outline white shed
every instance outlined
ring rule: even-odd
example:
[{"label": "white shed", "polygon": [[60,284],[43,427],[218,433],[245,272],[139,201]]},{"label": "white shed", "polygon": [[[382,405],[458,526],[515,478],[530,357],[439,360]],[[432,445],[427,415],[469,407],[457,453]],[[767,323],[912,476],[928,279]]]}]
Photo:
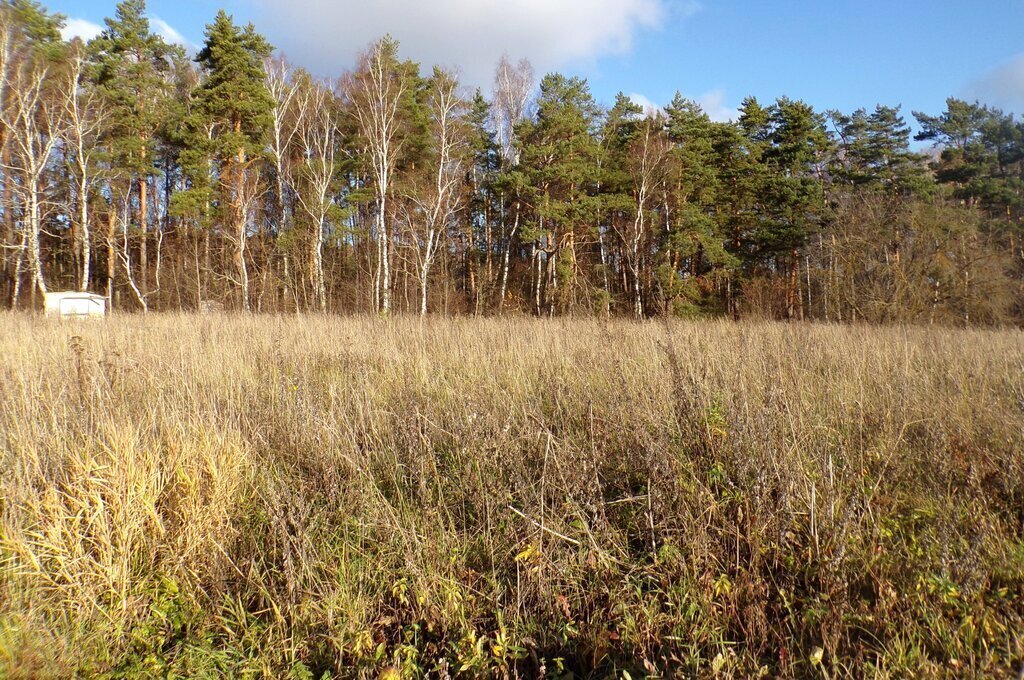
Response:
[{"label": "white shed", "polygon": [[47,292],[44,296],[45,315],[49,317],[70,318],[91,318],[104,317],[106,313],[106,297],[88,292],[66,291],[68,292]]}]

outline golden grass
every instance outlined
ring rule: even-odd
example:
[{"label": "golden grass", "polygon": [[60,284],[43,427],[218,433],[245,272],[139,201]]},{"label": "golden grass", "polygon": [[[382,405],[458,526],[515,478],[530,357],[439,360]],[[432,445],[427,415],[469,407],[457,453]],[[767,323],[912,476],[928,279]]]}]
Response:
[{"label": "golden grass", "polygon": [[365,318],[198,316],[115,317],[104,323],[63,324],[8,314],[0,326],[0,675],[373,676],[389,668],[407,676],[613,674],[780,675],[1016,675],[1024,647],[1024,333],[999,331],[713,322],[660,324],[571,320],[380,320]]}]

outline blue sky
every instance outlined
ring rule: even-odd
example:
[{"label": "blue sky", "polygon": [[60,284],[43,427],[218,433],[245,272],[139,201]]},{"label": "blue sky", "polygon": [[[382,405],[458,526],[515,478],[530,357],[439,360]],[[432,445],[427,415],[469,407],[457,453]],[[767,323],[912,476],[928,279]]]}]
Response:
[{"label": "blue sky", "polygon": [[[358,51],[386,31],[401,40],[404,54],[425,64],[458,65],[467,82],[488,87],[494,62],[501,53],[532,59],[539,74],[556,69],[588,77],[597,98],[609,104],[619,89],[641,101],[664,105],[677,89],[701,102],[713,117],[726,118],[748,93],[769,101],[781,95],[804,99],[820,109],[902,104],[908,120],[913,109],[939,114],[948,95],[977,99],[1024,114],[1024,0],[849,0],[821,1],[683,0],[188,0],[149,0],[149,12],[161,29],[194,45],[201,42],[204,25],[222,5],[240,21],[251,21],[295,62],[323,75],[337,75],[351,65]],[[70,16],[69,29],[86,33],[114,10],[109,0],[54,0],[46,5]]]}]

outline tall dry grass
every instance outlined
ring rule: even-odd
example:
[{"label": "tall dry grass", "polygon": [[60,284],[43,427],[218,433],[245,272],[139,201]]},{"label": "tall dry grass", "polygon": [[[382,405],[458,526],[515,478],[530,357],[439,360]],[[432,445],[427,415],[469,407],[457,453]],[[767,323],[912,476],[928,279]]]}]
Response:
[{"label": "tall dry grass", "polygon": [[374,676],[383,672],[412,676],[700,675],[744,676],[1016,676],[1024,651],[1024,336],[1020,331],[970,331],[711,322],[664,325],[581,321],[471,320],[419,321],[297,317],[115,317],[102,324],[64,324],[8,314],[0,325],[0,676]]}]

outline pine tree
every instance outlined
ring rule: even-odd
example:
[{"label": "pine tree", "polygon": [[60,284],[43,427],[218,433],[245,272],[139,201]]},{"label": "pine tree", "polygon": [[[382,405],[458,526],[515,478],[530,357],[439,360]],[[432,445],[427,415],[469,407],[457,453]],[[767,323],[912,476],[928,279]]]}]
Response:
[{"label": "pine tree", "polygon": [[751,276],[759,265],[760,244],[759,235],[764,223],[764,199],[767,194],[770,173],[763,158],[770,134],[769,123],[769,110],[761,106],[757,99],[749,96],[742,103],[736,124],[716,126],[713,138],[715,170],[719,178],[719,190],[715,202],[716,219],[725,241],[725,250],[737,262],[730,275],[724,278],[726,312],[735,318],[739,317],[738,303],[741,297],[744,279]]},{"label": "pine tree", "polygon": [[212,191],[216,208],[216,220],[235,245],[235,262],[242,309],[249,311],[249,288],[246,248],[250,220],[259,183],[260,157],[264,150],[264,137],[271,123],[272,100],[265,84],[264,62],[273,49],[251,24],[240,29],[222,9],[207,28],[204,47],[195,58],[205,76],[196,93],[196,118],[193,122],[197,142],[206,141],[202,146],[214,167]]},{"label": "pine tree", "polygon": [[991,218],[1004,222],[1006,226],[1016,232],[1024,231],[1024,121],[1016,121],[1012,115],[993,109],[990,116],[982,125],[980,146],[975,155],[982,166],[979,176],[969,187],[970,191],[977,196]]},{"label": "pine tree", "polygon": [[[604,298],[603,310],[606,315],[612,312],[612,280],[631,298],[633,311],[638,316],[643,315],[642,302],[636,288],[643,285],[641,281],[639,253],[644,234],[637,219],[637,204],[633,190],[633,183],[629,165],[631,148],[644,119],[643,108],[621,92],[616,95],[615,103],[606,115],[600,136],[602,148],[600,182],[600,192],[602,216],[598,235],[602,286]],[[631,284],[612,276],[625,258],[625,267],[633,277],[633,293],[629,294]],[[626,258],[614,257],[618,252],[625,252]],[[622,270],[623,278],[628,274]]]},{"label": "pine tree", "polygon": [[16,40],[22,47],[28,47],[42,57],[51,61],[56,61],[62,56],[64,47],[60,33],[66,19],[65,15],[58,13],[51,13],[42,3],[35,0],[11,0],[4,11],[10,13],[13,23],[12,27],[19,36]]},{"label": "pine tree", "polygon": [[[495,133],[489,125],[492,113],[490,104],[478,87],[469,105],[467,123],[469,127],[468,142],[470,152],[469,171],[467,175],[468,191],[467,218],[463,257],[464,287],[475,313],[479,313],[483,301],[485,285],[492,283],[495,277],[494,267],[495,243],[494,232],[495,196],[494,183],[499,167],[500,157]],[[480,272],[481,264],[484,268],[483,281]]]},{"label": "pine tree", "polygon": [[991,113],[988,107],[951,97],[946,100],[947,110],[938,116],[931,116],[915,111],[913,114],[922,128],[921,132],[915,135],[917,141],[932,141],[962,152],[980,137],[982,126]]},{"label": "pine tree", "polygon": [[[666,130],[674,145],[670,191],[666,197],[666,222],[659,248],[658,281],[665,303],[677,312],[690,313],[708,305],[709,292],[716,288],[726,272],[737,264],[737,260],[724,248],[730,213],[719,209],[719,203],[727,193],[721,171],[729,163],[729,151],[741,153],[737,145],[736,126],[713,122],[697,103],[686,99],[678,93],[667,108]],[[732,149],[722,140],[732,140],[737,148]]]},{"label": "pine tree", "polygon": [[909,147],[910,129],[897,108],[878,105],[870,115],[865,109],[858,109],[850,115],[833,112],[828,113],[836,130],[838,150],[830,169],[833,180],[841,184],[874,188],[893,193],[927,193],[930,183],[925,174],[924,156],[912,152]]},{"label": "pine tree", "polygon": [[745,97],[739,109],[738,125],[745,137],[755,143],[762,144],[767,142],[771,134],[770,121],[771,109],[762,106],[755,96]]},{"label": "pine tree", "polygon": [[804,311],[800,301],[799,252],[812,232],[822,223],[825,206],[823,190],[824,165],[832,148],[824,126],[824,116],[815,112],[812,107],[804,102],[781,97],[771,109],[769,146],[765,149],[764,159],[770,173],[764,200],[766,218],[757,237],[762,258],[770,258],[775,273],[785,273],[787,281],[785,307],[786,316],[791,318]]},{"label": "pine tree", "polygon": [[989,215],[1003,220],[1019,229],[1024,207],[1022,192],[1024,188],[1024,125],[1014,121],[1013,116],[977,103],[971,103],[949,97],[946,111],[936,117],[914,112],[923,130],[914,138],[923,141],[933,141],[942,147],[940,158],[932,165],[937,182],[950,186],[953,196],[971,206],[983,208]]},{"label": "pine tree", "polygon": [[600,210],[600,201],[596,196],[599,168],[600,148],[594,134],[600,113],[585,79],[549,73],[541,82],[536,120],[524,125],[521,133],[522,145],[521,161],[530,186],[530,201],[534,212],[534,221],[522,235],[533,243],[534,276],[533,295],[535,312],[539,314],[545,310],[554,313],[560,287],[563,306],[571,305],[578,293],[579,256],[577,241],[593,235]]},{"label": "pine tree", "polygon": [[94,80],[106,99],[111,110],[109,141],[113,163],[129,176],[129,182],[137,188],[137,211],[140,242],[141,287],[144,295],[147,289],[149,213],[149,181],[155,173],[154,156],[157,134],[167,121],[169,100],[173,90],[168,76],[171,72],[173,59],[182,51],[167,44],[162,38],[151,31],[144,0],[123,0],[116,6],[115,17],[105,19],[106,29],[89,45],[95,65]]}]

